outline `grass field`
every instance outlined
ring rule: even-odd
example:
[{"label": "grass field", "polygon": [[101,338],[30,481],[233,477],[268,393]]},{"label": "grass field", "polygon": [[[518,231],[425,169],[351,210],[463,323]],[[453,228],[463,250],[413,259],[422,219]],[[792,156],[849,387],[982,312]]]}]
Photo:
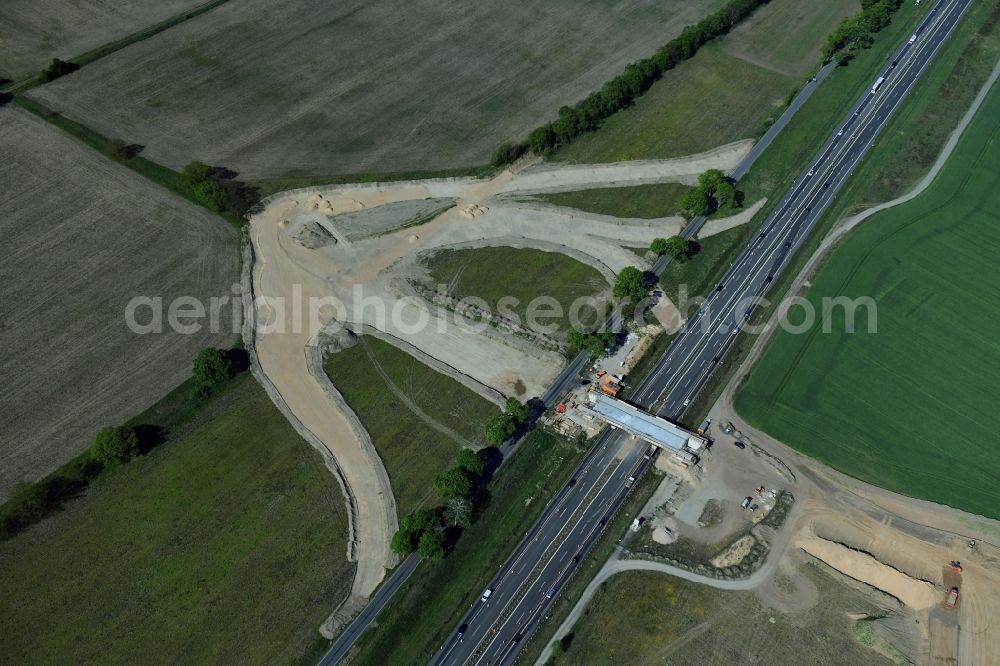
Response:
[{"label": "grass field", "polygon": [[819,67],[821,49],[828,35],[842,19],[859,11],[861,7],[859,0],[771,0],[733,30],[721,43],[723,50],[732,55],[783,74],[802,76]]},{"label": "grass field", "polygon": [[779,116],[787,95],[795,86],[796,78],[774,72],[730,55],[714,42],[703,47],[696,56],[664,74],[634,105],[610,117],[599,130],[582,136],[552,154],[552,161],[583,163],[675,157],[701,152],[726,143],[757,136],[763,132],[766,120]]},{"label": "grass field", "polygon": [[317,627],[350,590],[355,566],[346,561],[347,516],[340,488],[317,454],[298,436],[247,372],[206,402],[192,403],[193,386],[185,384],[136,420],[167,428],[167,441],[140,458],[93,481],[83,496],[69,502],[63,510],[0,545],[4,603],[0,605],[0,651],[6,663],[286,663],[296,660],[313,642]]},{"label": "grass field", "polygon": [[[474,296],[484,299],[495,312],[499,299],[510,295],[520,302],[511,308],[524,322],[528,304],[534,297],[549,296],[558,301],[567,315],[571,304],[576,298],[597,295],[608,291],[609,285],[599,272],[577,260],[557,252],[507,247],[490,247],[485,248],[439,251],[423,260],[430,272],[433,283],[450,285],[452,295],[458,299]],[[557,322],[561,330],[569,329],[569,317],[565,316]]]},{"label": "grass field", "polygon": [[789,616],[764,606],[752,592],[727,592],[653,572],[623,572],[603,583],[573,629],[565,655],[554,660],[555,665],[582,663],[597,666],[605,664],[772,664],[786,666],[804,664],[854,664],[861,666],[892,663],[874,651],[862,647],[854,638],[847,612],[874,612],[878,609],[860,592],[846,586],[816,567],[807,564],[799,569],[818,589],[820,602],[810,610]]},{"label": "grass field", "polygon": [[[5,213],[0,220],[5,252],[0,274],[5,294],[0,339],[5,358],[0,364],[7,386],[0,403],[5,425],[0,436],[0,497],[17,480],[39,478],[88,447],[100,426],[119,423],[153,403],[190,375],[192,357],[204,346],[229,346],[238,336],[231,325],[232,309],[222,308],[221,331],[213,334],[204,319],[202,330],[192,334],[171,333],[166,310],[174,297],[194,296],[207,306],[212,296],[232,296],[231,286],[239,279],[238,237],[236,231],[207,210],[177,198],[13,105],[0,109],[0,187],[5,196]],[[128,329],[123,312],[136,295],[163,298],[163,334],[136,335]],[[136,317],[142,324],[150,321],[149,309],[141,308]]]},{"label": "grass field", "polygon": [[680,208],[679,202],[681,197],[690,187],[677,183],[663,183],[615,188],[604,188],[534,195],[534,198],[554,205],[568,207],[594,213],[620,217],[650,219],[674,216],[679,214]]},{"label": "grass field", "polygon": [[361,336],[359,344],[329,357],[325,370],[368,431],[389,475],[401,517],[427,501],[435,501],[433,478],[450,465],[462,445],[478,448],[484,446],[483,424],[500,409],[460,383],[428,367],[404,351],[371,336]]},{"label": "grass field", "polygon": [[488,487],[490,501],[477,522],[464,531],[453,552],[442,562],[424,561],[378,618],[378,622],[360,637],[352,664],[379,666],[386,664],[412,664],[427,663],[470,605],[477,600],[483,589],[516,544],[511,536],[522,534],[532,525],[550,497],[566,482],[582,455],[582,449],[560,438],[535,430],[525,439]]},{"label": "grass field", "polygon": [[121,2],[106,0],[84,2],[80,0],[4,0],[4,10],[0,15],[0,77],[11,79],[39,72],[54,58],[69,60],[89,50],[201,5],[209,0],[128,0]]},{"label": "grass field", "polygon": [[816,306],[824,296],[873,297],[878,305],[877,334],[867,334],[862,317],[858,333],[845,335],[843,311],[835,311],[832,335],[814,329],[804,335],[778,334],[736,399],[736,407],[749,421],[800,450],[858,478],[904,494],[924,498],[995,518],[1000,517],[1000,493],[996,481],[1000,473],[1000,440],[991,421],[994,408],[993,378],[1000,372],[1000,347],[995,340],[1000,317],[990,304],[1000,293],[1000,281],[993,266],[1000,239],[995,214],[1000,201],[1000,92],[994,89],[940,175],[926,192],[913,201],[874,216],[840,246],[813,281],[806,297]]},{"label": "grass field", "polygon": [[33,92],[46,103],[100,132],[145,145],[149,157],[176,169],[194,158],[235,169],[246,179],[273,177],[442,169],[485,164],[499,142],[522,139],[538,123],[602,85],[632,61],[650,54],[682,29],[723,4],[723,0],[611,1],[445,5],[431,2],[374,4],[355,0],[332,7],[316,0],[295,0],[278,5],[262,0],[228,4],[120,51]]}]

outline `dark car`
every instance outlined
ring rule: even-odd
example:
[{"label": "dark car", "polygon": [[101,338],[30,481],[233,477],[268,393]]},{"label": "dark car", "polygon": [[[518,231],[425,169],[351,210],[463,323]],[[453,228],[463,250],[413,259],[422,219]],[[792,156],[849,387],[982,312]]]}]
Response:
[{"label": "dark car", "polygon": [[546,596],[548,599],[552,599],[555,595],[556,591],[556,587],[553,587],[548,590]]},{"label": "dark car", "polygon": [[575,478],[573,478],[567,483],[567,487],[571,488],[575,486],[577,481]]},{"label": "dark car", "polygon": [[738,448],[740,449],[744,449],[747,447],[746,446],[742,441],[736,440],[732,443]]},{"label": "dark car", "polygon": [[458,637],[462,637],[468,628],[468,625],[469,624],[465,623],[461,625],[460,626],[457,633]]}]

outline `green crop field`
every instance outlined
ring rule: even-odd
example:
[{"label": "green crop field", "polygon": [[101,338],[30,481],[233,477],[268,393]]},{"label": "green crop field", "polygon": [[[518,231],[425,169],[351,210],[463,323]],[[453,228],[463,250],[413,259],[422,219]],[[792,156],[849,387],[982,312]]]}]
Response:
[{"label": "green crop field", "polygon": [[[510,295],[520,302],[510,309],[524,321],[529,301],[540,296],[549,296],[558,300],[565,314],[569,312],[570,304],[577,298],[601,294],[609,289],[607,282],[598,271],[577,260],[557,252],[499,246],[483,248],[439,251],[423,259],[433,283],[451,285],[451,294],[458,299],[475,296],[484,299],[495,312],[499,299]],[[569,317],[565,316],[557,322],[561,330],[569,329]]]},{"label": "green crop field", "polygon": [[828,35],[840,20],[861,10],[860,0],[771,0],[738,26],[721,42],[723,50],[732,55],[783,74],[802,75],[817,67],[821,56],[821,48]]},{"label": "green crop field", "polygon": [[449,466],[462,445],[477,448],[484,447],[483,424],[500,409],[457,381],[432,369],[398,348],[371,336],[362,336],[357,345],[330,356],[325,368],[329,377],[361,420],[386,468],[396,498],[399,515],[405,515],[425,502],[434,500],[433,478]]},{"label": "green crop field", "polygon": [[319,625],[350,591],[355,566],[346,561],[347,520],[342,492],[318,454],[298,436],[250,375],[246,372],[208,401],[191,404],[192,385],[184,384],[136,420],[167,428],[167,440],[149,453],[97,478],[80,497],[69,501],[62,510],[0,545],[0,567],[3,571],[0,648],[5,663],[287,663],[298,659],[312,644]]},{"label": "green crop field", "polygon": [[904,494],[924,498],[995,518],[1000,517],[1000,438],[990,421],[995,411],[995,379],[1000,373],[1000,312],[993,306],[1000,294],[1000,279],[995,268],[1000,235],[995,216],[1000,204],[1000,91],[996,87],[962,138],[958,148],[930,188],[913,201],[874,216],[844,242],[818,274],[806,296],[818,312],[823,296],[872,297],[877,303],[877,334],[868,334],[862,310],[856,334],[844,334],[844,310],[836,310],[830,335],[814,327],[806,334],[779,333],[736,398],[736,408],[747,420],[805,453],[855,477]]},{"label": "green crop field", "polygon": [[554,205],[568,207],[599,214],[630,218],[652,219],[679,215],[680,207],[679,202],[681,197],[690,187],[679,183],[660,183],[616,188],[604,188],[534,195],[534,198]]},{"label": "green crop field", "polygon": [[802,565],[796,578],[803,587],[812,584],[819,592],[819,604],[808,610],[789,615],[766,607],[752,592],[727,592],[653,572],[632,571],[618,574],[601,585],[573,628],[563,656],[555,658],[554,665],[586,663],[595,666],[619,664],[771,664],[778,666],[806,664],[854,664],[860,666],[892,663],[873,650],[866,649],[854,639],[848,612],[875,613],[878,609],[864,594],[842,583],[814,565]]}]

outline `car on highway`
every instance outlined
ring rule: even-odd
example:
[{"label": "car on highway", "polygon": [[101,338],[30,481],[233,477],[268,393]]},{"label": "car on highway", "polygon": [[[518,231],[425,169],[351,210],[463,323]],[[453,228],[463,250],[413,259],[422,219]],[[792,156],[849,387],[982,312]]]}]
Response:
[{"label": "car on highway", "polygon": [[567,484],[567,487],[571,488],[575,486],[577,482],[576,478],[572,478]]},{"label": "car on highway", "polygon": [[468,623],[463,623],[459,628],[457,634],[457,635],[460,639],[464,634],[468,628]]},{"label": "car on highway", "polygon": [[844,134],[844,130],[842,129],[838,131],[837,136],[839,137],[843,135]]},{"label": "car on highway", "polygon": [[625,483],[625,487],[631,487],[634,483],[636,479],[635,477],[630,475],[626,481]]},{"label": "car on highway", "polygon": [[684,401],[683,406],[686,407],[690,405],[691,399],[689,398]]},{"label": "car on highway", "polygon": [[814,175],[814,172],[815,170],[811,168],[806,175],[810,177]]},{"label": "car on highway", "polygon": [[741,449],[741,450],[746,448],[746,446],[742,441],[736,440],[733,443],[736,448]]},{"label": "car on highway", "polygon": [[493,588],[487,588],[484,592],[481,597],[481,602],[486,602],[491,596],[493,592]]},{"label": "car on highway", "polygon": [[557,590],[556,587],[551,587],[548,591],[546,595],[547,599],[552,599],[555,595]]}]

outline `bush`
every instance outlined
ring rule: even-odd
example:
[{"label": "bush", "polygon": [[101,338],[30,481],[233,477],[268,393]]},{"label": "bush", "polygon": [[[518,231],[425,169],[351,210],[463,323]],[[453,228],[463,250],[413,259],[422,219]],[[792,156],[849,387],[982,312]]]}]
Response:
[{"label": "bush", "polygon": [[419,544],[424,534],[430,531],[436,531],[441,527],[437,514],[431,509],[419,509],[404,517],[400,522],[400,528],[393,537],[390,546],[394,553],[404,556],[416,551]]},{"label": "bush", "polygon": [[260,198],[258,190],[234,179],[235,173],[223,167],[211,166],[199,161],[193,161],[184,166],[180,174],[180,184],[190,191],[192,197],[200,204],[214,212],[228,214],[242,219],[250,209],[259,202]]},{"label": "bush", "polygon": [[502,144],[496,148],[493,154],[491,162],[494,167],[501,167],[513,163],[527,152],[529,148],[528,143],[506,143]]},{"label": "bush", "polygon": [[204,348],[198,353],[193,361],[192,377],[199,390],[210,388],[234,376],[237,371],[225,350],[214,348]]},{"label": "bush", "polygon": [[445,540],[445,536],[443,532],[438,530],[429,530],[422,534],[418,544],[417,551],[420,556],[425,558],[438,560],[444,557],[446,553]]},{"label": "bush", "polygon": [[129,461],[139,453],[139,438],[134,428],[123,427],[105,427],[98,432],[90,449],[90,459],[106,468],[110,468]]},{"label": "bush", "polygon": [[79,65],[74,63],[65,61],[55,58],[51,62],[47,68],[40,73],[39,78],[40,82],[49,82],[75,71],[79,69]]}]

